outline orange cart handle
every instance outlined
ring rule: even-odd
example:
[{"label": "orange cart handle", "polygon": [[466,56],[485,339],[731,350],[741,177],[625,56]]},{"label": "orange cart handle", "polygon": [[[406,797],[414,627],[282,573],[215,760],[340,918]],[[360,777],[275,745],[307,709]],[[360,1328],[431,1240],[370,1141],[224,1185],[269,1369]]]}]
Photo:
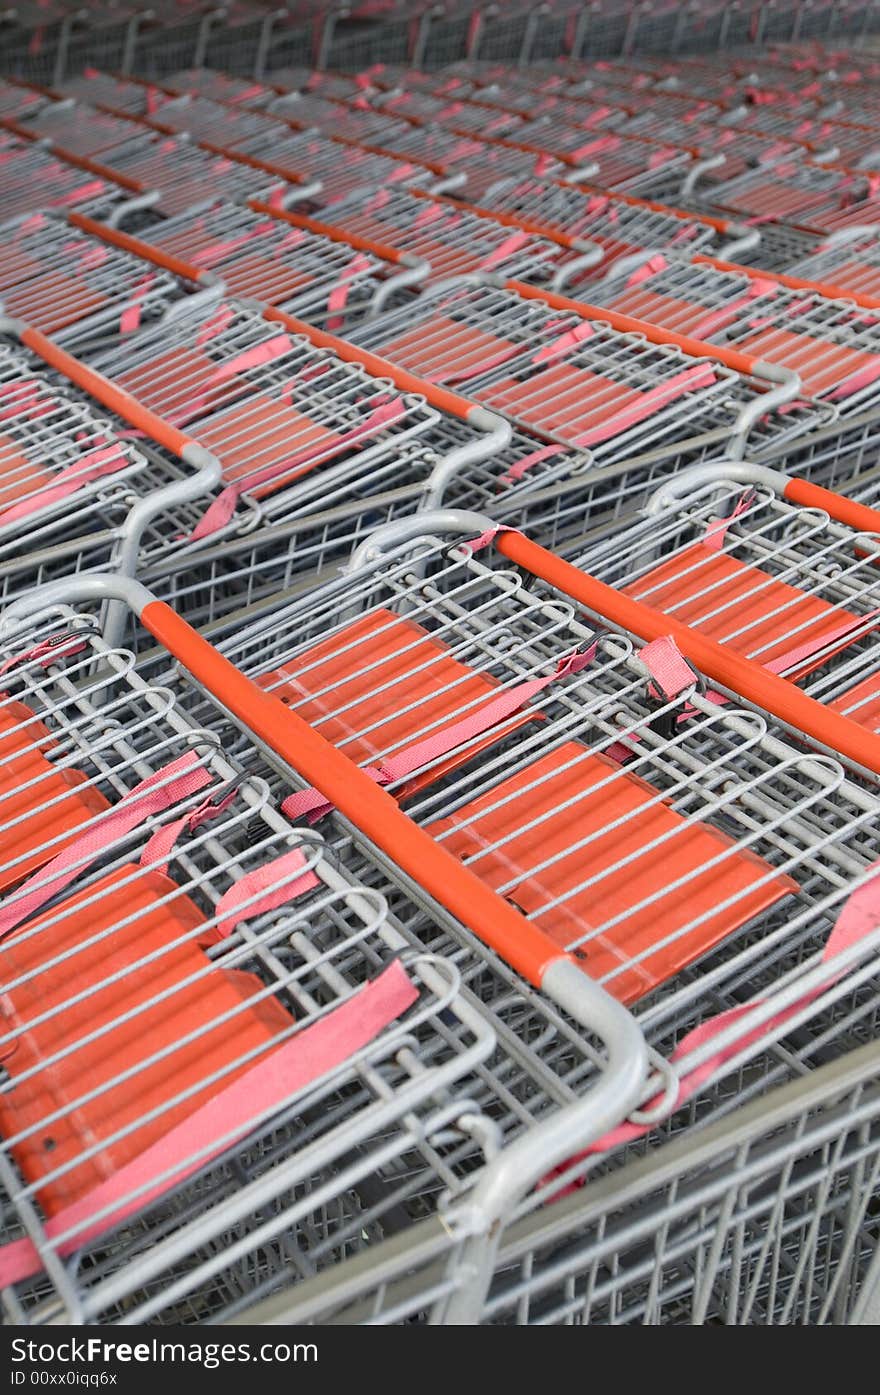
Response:
[{"label": "orange cart handle", "polygon": [[407,191],[414,198],[445,205],[454,209],[468,212],[479,218],[539,236],[558,245],[569,249],[580,250],[579,239],[556,231],[530,219],[486,208],[447,196],[417,189],[412,189]]},{"label": "orange cart handle", "polygon": [[786,482],[783,492],[785,498],[791,502],[806,507],[813,507],[825,511],[830,517],[858,531],[876,533],[880,536],[880,511],[797,477],[793,477]]},{"label": "orange cart handle", "polygon": [[319,221],[308,216],[291,214],[285,210],[277,209],[257,199],[248,199],[248,205],[252,211],[263,214],[280,222],[285,222],[293,226],[325,237],[340,244],[350,246],[353,250],[368,253],[395,264],[400,264],[403,254],[390,246],[353,234],[346,233],[343,229]]},{"label": "orange cart handle", "polygon": [[361,366],[372,375],[392,381],[401,391],[421,396],[438,410],[440,410],[467,422],[475,412],[482,411],[475,402],[447,389],[440,387],[405,370],[390,361],[275,308],[263,311],[264,320],[281,324],[293,333],[307,337],[316,347],[331,349],[341,360]]},{"label": "orange cart handle", "polygon": [[198,283],[206,279],[205,272],[194,265],[154,247],[138,238],[114,228],[109,227],[86,215],[71,212],[67,217],[68,223],[85,232],[157,266],[180,278]]},{"label": "orange cart handle", "polygon": [[758,358],[666,330],[642,320],[608,309],[577,300],[514,280],[505,283],[505,287],[526,299],[543,301],[555,308],[569,311],[587,319],[601,321],[622,332],[638,334],[655,344],[677,348],[691,357],[710,357],[739,373],[750,376],[766,376],[768,365]]},{"label": "orange cart handle", "polygon": [[880,309],[880,298],[865,295],[832,285],[791,276],[783,273],[763,270],[759,268],[732,263],[706,255],[698,254],[691,259],[694,263],[712,266],[719,270],[744,275],[753,280],[771,280],[791,289],[810,292],[832,299],[849,301],[867,309],[875,310]]},{"label": "orange cart handle", "polygon": [[392,798],[344,754],[277,698],[258,687],[162,601],[150,600],[140,613],[143,625],[211,695],[319,792],[433,898],[538,988],[551,964],[569,958],[557,945],[409,818]]},{"label": "orange cart handle", "polygon": [[[130,191],[136,193],[146,192],[146,186],[128,176],[90,158],[76,154],[51,141],[50,146],[51,154],[65,163],[84,170]],[[10,118],[0,118],[0,126],[28,142],[35,143],[41,139],[39,133],[22,126]]]},{"label": "orange cart handle", "polygon": [[45,363],[61,372],[65,377],[138,430],[143,432],[155,443],[164,447],[180,459],[187,447],[195,444],[194,438],[175,428],[137,401],[133,396],[61,348],[52,340],[36,329],[24,328],[20,335],[21,342],[37,354]]},{"label": "orange cart handle", "polygon": [[230,150],[214,142],[207,140],[199,140],[196,145],[207,152],[235,162],[261,171],[292,184],[302,184],[306,182],[305,178],[302,174],[282,168],[272,163],[247,154]]},{"label": "orange cart handle", "polygon": [[826,706],[756,662],[703,635],[665,613],[631,598],[553,554],[514,530],[502,532],[495,538],[495,548],[510,560],[586,607],[590,612],[647,642],[671,635],[682,654],[701,674],[778,718],[782,722],[875,774],[880,774],[880,736]]}]

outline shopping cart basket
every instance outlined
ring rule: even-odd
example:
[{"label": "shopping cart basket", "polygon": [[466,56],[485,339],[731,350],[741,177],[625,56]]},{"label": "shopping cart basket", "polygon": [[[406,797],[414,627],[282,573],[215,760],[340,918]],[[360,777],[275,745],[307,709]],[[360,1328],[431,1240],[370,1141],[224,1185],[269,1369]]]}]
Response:
[{"label": "shopping cart basket", "polygon": [[7,118],[20,119],[38,111],[49,100],[38,91],[25,86],[0,80],[0,116]]},{"label": "shopping cart basket", "polygon": [[392,247],[357,237],[311,219],[294,217],[255,200],[249,209],[223,203],[187,213],[141,231],[141,237],[160,252],[215,272],[234,295],[282,308],[335,331],[392,303],[407,289],[426,279],[428,265]]},{"label": "shopping cart basket", "polygon": [[113,172],[91,161],[61,156],[59,152],[19,139],[17,135],[0,131],[0,225],[26,214],[70,208],[100,219],[122,215],[139,188],[126,179],[117,180]]},{"label": "shopping cart basket", "polygon": [[415,511],[424,500],[442,501],[450,480],[485,461],[494,472],[499,456],[509,467],[535,449],[533,442],[511,443],[510,427],[465,398],[422,381],[280,311],[261,313],[226,301],[216,309],[196,307],[97,360],[101,373],[174,431],[196,441],[216,464],[215,485],[203,503],[160,517],[137,557],[137,570],[202,624],[217,624],[226,614],[263,603],[282,591],[304,590],[350,554],[357,541],[384,519]]},{"label": "shopping cart basket", "polygon": [[561,235],[587,237],[605,249],[601,271],[609,269],[617,259],[663,248],[685,248],[694,253],[711,250],[731,259],[759,248],[760,231],[726,219],[683,212],[671,206],[557,180],[523,177],[500,180],[482,196],[485,207],[518,217]]},{"label": "shopping cart basket", "polygon": [[828,284],[844,292],[876,296],[880,290],[880,227],[866,226],[861,228],[857,227],[842,230],[815,247],[809,254],[786,269],[798,277]]},{"label": "shopping cart basket", "polygon": [[169,93],[162,87],[133,78],[123,77],[88,67],[81,75],[67,78],[58,90],[61,96],[75,100],[78,104],[125,113],[133,117],[153,116],[169,98]]},{"label": "shopping cart basket", "polygon": [[521,280],[549,284],[556,290],[577,279],[602,259],[602,249],[586,240],[550,237],[511,217],[497,216],[461,201],[419,191],[384,188],[368,195],[354,196],[323,211],[322,221],[339,227],[344,235],[371,238],[430,265],[432,278],[454,276],[469,271],[491,271]]},{"label": "shopping cart basket", "polygon": [[252,196],[284,207],[316,192],[317,186],[269,175],[266,171],[235,154],[218,154],[197,144],[187,136],[172,137],[146,131],[106,153],[113,171],[135,181],[155,194],[151,207],[168,218],[218,199],[240,204]]},{"label": "shopping cart basket", "polygon": [[[319,207],[326,207],[356,192],[399,184],[403,187],[439,188],[444,170],[435,169],[416,160],[382,153],[339,142],[317,132],[294,132],[285,128],[268,151],[260,138],[242,141],[231,154],[240,159],[249,159],[266,172],[291,180],[307,180],[320,183],[320,199],[315,198]],[[272,160],[264,159],[268,153]]]},{"label": "shopping cart basket", "polygon": [[137,128],[133,117],[124,118],[69,99],[43,105],[33,114],[28,114],[26,118],[28,126],[38,138],[55,142],[77,155],[97,156],[130,137]]},{"label": "shopping cart basket", "polygon": [[83,348],[101,341],[131,334],[142,324],[159,318],[189,295],[215,296],[218,291],[210,274],[154,251],[146,243],[76,212],[64,216],[36,213],[6,224],[4,244],[0,252],[0,297],[4,313],[55,337],[62,344]]},{"label": "shopping cart basket", "polygon": [[493,1147],[493,1130],[469,1097],[469,1083],[494,1046],[490,1029],[461,996],[456,969],[419,951],[394,925],[383,898],[330,864],[317,837],[297,831],[275,809],[264,781],[224,753],[215,735],[188,724],[169,692],[139,681],[130,654],[105,647],[88,615],[54,607],[4,645],[0,817],[3,821],[4,1068],[0,1102],[3,1231],[0,1267],[6,1309],[18,1322],[220,1321],[260,1294],[368,1248],[396,1224],[450,1203]]},{"label": "shopping cart basket", "polygon": [[[791,685],[710,641],[681,638],[681,654],[700,648],[712,684],[725,677],[766,696],[775,727],[761,714],[705,697],[694,672],[678,693],[649,648],[634,648],[604,628],[619,615],[682,631],[511,532],[498,533],[489,546],[545,585],[525,585],[522,572],[496,566],[483,537],[472,545],[451,543],[480,519],[444,515],[395,525],[364,548],[348,576],[242,630],[223,647],[240,667],[256,676],[263,699],[240,684],[230,705],[236,717],[270,734],[282,788],[301,734],[296,766],[304,780],[284,803],[290,817],[324,822],[325,837],[367,839],[359,874],[381,853],[400,889],[392,903],[413,931],[433,938],[437,901],[512,963],[526,983],[511,980],[489,1007],[541,1082],[572,1063],[526,984],[540,978],[511,916],[522,914],[558,945],[567,944],[632,1010],[666,1064],[646,1118],[611,1133],[553,1187],[543,1186],[518,1211],[534,1209],[588,1168],[601,1171],[607,1150],[641,1144],[650,1126],[671,1115],[673,1131],[691,1119],[727,1113],[737,1102],[788,1078],[818,1049],[842,1055],[876,1014],[876,788],[847,778],[838,760],[785,740],[778,725],[795,715],[807,743],[819,732],[844,746],[856,739],[862,766],[880,765],[876,743],[863,729],[831,714]],[[145,599],[136,601],[145,625],[198,677],[217,659],[197,653],[183,627]],[[471,971],[480,950],[464,935],[457,960]],[[566,597],[602,616],[601,629],[577,618]],[[496,892],[485,921],[473,877]],[[444,850],[462,859],[461,900]],[[622,735],[640,752],[634,763],[621,755]],[[281,698],[293,720],[289,725],[267,692]],[[401,822],[400,803],[422,832]]]}]

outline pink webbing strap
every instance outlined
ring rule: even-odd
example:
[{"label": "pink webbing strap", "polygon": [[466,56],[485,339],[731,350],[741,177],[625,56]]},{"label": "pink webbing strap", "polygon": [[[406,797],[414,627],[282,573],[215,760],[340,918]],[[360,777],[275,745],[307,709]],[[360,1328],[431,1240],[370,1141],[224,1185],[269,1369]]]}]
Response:
[{"label": "pink webbing strap", "polygon": [[680,652],[673,636],[662,636],[639,649],[636,657],[649,672],[652,682],[667,700],[672,701],[684,691],[694,687],[699,681],[698,676]]},{"label": "pink webbing strap", "polygon": [[[325,1016],[301,1030],[260,1060],[141,1154],[87,1194],[52,1217],[44,1228],[49,1240],[62,1235],[55,1252],[67,1256],[151,1204],[243,1138],[255,1126],[290,1103],[300,1091],[339,1068],[367,1046],[417,1001],[418,993],[400,962],[395,960],[379,976]],[[0,1248],[0,1287],[6,1287],[41,1272],[43,1263],[31,1239],[22,1238]]]},{"label": "pink webbing strap", "polygon": [[393,397],[375,409],[360,424],[341,436],[317,442],[290,457],[267,466],[250,474],[243,480],[230,485],[213,501],[190,535],[189,541],[195,541],[213,534],[229,523],[242,492],[268,484],[294,470],[327,462],[350,448],[357,446],[398,420],[405,410],[405,405],[401,397]]},{"label": "pink webbing strap", "polygon": [[108,187],[102,180],[96,179],[70,190],[62,196],[52,201],[54,206],[59,208],[78,201],[100,196]]},{"label": "pink webbing strap", "polygon": [[[824,985],[808,991],[768,1020],[721,1047],[699,1066],[681,1076],[675,1100],[667,1105],[663,1118],[667,1117],[689,1100],[726,1063],[770,1032],[785,1024],[824,991]],[[874,862],[869,879],[852,893],[845,902],[821,955],[821,962],[828,964],[880,927],[880,862]],[[690,1052],[711,1042],[737,1021],[765,1003],[767,999],[759,999],[716,1015],[686,1034],[669,1058],[672,1064],[685,1059]],[[544,1179],[544,1185],[577,1162],[593,1155],[606,1152],[647,1134],[654,1126],[626,1122],[610,1131],[582,1153],[562,1164]],[[660,1104],[663,1095],[658,1095],[643,1108],[654,1109]],[[828,983],[837,982],[838,974],[832,976]]]},{"label": "pink webbing strap", "polygon": [[46,668],[60,659],[71,657],[85,650],[87,646],[85,640],[70,633],[55,635],[41,641],[26,651],[10,656],[0,664],[0,677],[17,667],[31,663],[40,663]]},{"label": "pink webbing strap", "polygon": [[523,348],[521,344],[512,343],[477,364],[471,364],[444,374],[434,376],[433,381],[440,385],[451,385],[469,380],[491,371],[507,362],[521,353]]},{"label": "pink webbing strap", "polygon": [[142,310],[142,303],[149,291],[155,279],[154,273],[148,273],[138,281],[134,288],[131,301],[123,310],[120,317],[119,326],[120,333],[125,334],[134,332],[140,325]]},{"label": "pink webbing strap", "polygon": [[413,222],[413,230],[415,231],[434,222],[443,216],[445,207],[437,203],[429,202],[423,203]]},{"label": "pink webbing strap", "polygon": [[327,323],[327,330],[333,332],[343,327],[343,315],[336,313],[344,310],[354,281],[371,270],[371,263],[363,253],[357,252],[342,275],[330,292],[327,302],[328,311],[333,312]]},{"label": "pink webbing strap", "polygon": [[796,669],[829,646],[844,640],[851,634],[857,636],[861,633],[867,634],[878,628],[880,612],[880,607],[856,619],[849,619],[834,630],[826,631],[819,636],[807,640],[764,664],[768,671],[782,675],[787,669]]},{"label": "pink webbing strap", "polygon": [[19,521],[66,498],[99,479],[115,473],[131,463],[118,445],[88,451],[74,464],[66,467],[57,475],[53,484],[42,489],[0,512],[0,527]]},{"label": "pink webbing strap", "polygon": [[232,254],[266,231],[266,224],[261,224],[252,228],[237,237],[216,241],[191,254],[189,260],[196,266],[207,268],[211,268],[224,258]]},{"label": "pink webbing strap", "polygon": [[533,466],[568,450],[566,446],[559,444],[551,444],[531,452],[513,464],[499,478],[497,482],[498,488],[515,483]]},{"label": "pink webbing strap", "polygon": [[563,355],[579,344],[593,337],[594,330],[589,321],[583,321],[540,349],[533,357],[531,361],[533,365],[551,362]]},{"label": "pink webbing strap", "polygon": [[[502,692],[484,707],[384,760],[381,766],[369,766],[362,768],[376,783],[383,787],[404,779],[421,768],[441,759],[504,722],[553,683],[566,676],[580,672],[591,662],[595,654],[594,645],[583,653],[575,652],[560,659],[553,674],[537,679],[528,680]],[[292,793],[281,806],[285,815],[292,819],[307,818],[314,823],[331,811],[333,806],[314,788]]]},{"label": "pink webbing strap", "polygon": [[206,320],[196,339],[196,344],[199,348],[223,332],[235,317],[236,311],[232,306],[225,304],[219,307],[217,311]]},{"label": "pink webbing strap", "polygon": [[873,362],[868,364],[850,378],[845,381],[831,392],[830,397],[832,401],[842,400],[859,392],[873,384],[880,375],[880,355]]},{"label": "pink webbing strap", "polygon": [[290,336],[282,332],[236,355],[222,364],[206,379],[202,392],[190,401],[185,410],[167,416],[167,420],[174,426],[183,427],[206,410],[211,410],[211,396],[225,383],[240,374],[275,361],[293,349],[293,344]]},{"label": "pink webbing strap", "polygon": [[666,270],[669,264],[667,260],[662,254],[658,253],[650,257],[637,268],[628,278],[625,284],[629,288],[634,287],[649,279],[654,275]]},{"label": "pink webbing strap", "polygon": [[708,524],[702,543],[704,547],[712,551],[718,551],[722,549],[727,533],[732,523],[753,505],[757,497],[756,492],[752,489],[748,489],[741,495],[730,514],[725,518],[714,520]]},{"label": "pink webbing strap", "polygon": [[319,878],[306,866],[306,860],[300,849],[293,849],[242,877],[220,898],[215,912],[216,922],[202,939],[201,943],[218,943],[229,935],[243,919],[249,919],[281,907],[320,884]]},{"label": "pink webbing strap", "polygon": [[697,364],[675,375],[665,383],[639,395],[639,400],[630,406],[610,416],[599,426],[578,435],[573,443],[580,446],[593,446],[650,418],[654,413],[691,390],[710,386],[716,382],[715,372],[709,362]]},{"label": "pink webbing strap", "polygon": [[166,873],[169,859],[178,839],[185,833],[195,832],[202,826],[220,816],[230,806],[237,796],[237,788],[233,788],[220,800],[209,797],[193,810],[179,818],[161,826],[149,840],[141,855],[140,865],[157,867],[161,872]]},{"label": "pink webbing strap", "polygon": [[31,875],[0,909],[0,939],[5,937],[62,891],[116,841],[125,837],[152,815],[159,814],[210,784],[213,776],[202,765],[196,752],[189,751],[142,781],[120,800],[108,814],[99,816],[94,823],[44,866]]}]

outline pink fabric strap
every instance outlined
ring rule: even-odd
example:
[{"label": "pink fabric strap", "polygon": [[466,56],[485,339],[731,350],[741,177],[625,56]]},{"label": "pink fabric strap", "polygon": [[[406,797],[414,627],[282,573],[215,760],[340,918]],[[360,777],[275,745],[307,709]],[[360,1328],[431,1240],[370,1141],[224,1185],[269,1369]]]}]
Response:
[{"label": "pink fabric strap", "polygon": [[162,768],[134,787],[108,814],[99,816],[92,825],[44,866],[31,875],[22,886],[0,909],[0,940],[15,930],[21,923],[39,912],[46,902],[60,893],[116,841],[125,837],[151,816],[160,813],[211,783],[211,774],[201,763],[196,752],[190,751]]},{"label": "pink fabric strap", "polygon": [[[810,990],[760,1025],[737,1037],[711,1055],[699,1066],[680,1076],[678,1093],[664,1113],[665,1118],[687,1102],[713,1076],[740,1053],[786,1023],[824,991],[825,985]],[[822,962],[827,964],[880,928],[880,861],[871,866],[869,879],[852,893],[845,902],[821,955]],[[670,1057],[672,1064],[687,1058],[690,1052],[711,1042],[736,1022],[765,1003],[767,999],[758,999],[712,1017],[685,1035]],[[627,1122],[610,1131],[581,1154],[562,1165],[544,1180],[545,1184],[577,1162],[593,1155],[606,1152],[644,1136],[653,1126]],[[662,1096],[658,1095],[643,1108],[654,1109],[660,1104]],[[836,973],[828,982],[832,985],[840,975]]]},{"label": "pink fabric strap", "polygon": [[745,293],[728,304],[708,314],[689,331],[692,337],[704,340],[724,329],[737,318],[741,311],[750,309],[754,300],[775,295],[779,289],[779,284],[766,278],[755,278],[750,283]]},{"label": "pink fabric strap", "polygon": [[669,264],[664,256],[658,253],[644,261],[628,278],[625,284],[629,288],[634,287],[649,279],[653,276],[667,269]]},{"label": "pink fabric strap", "polygon": [[478,263],[479,270],[488,271],[499,265],[529,244],[532,235],[522,230],[512,233],[506,238],[492,251]]},{"label": "pink fabric strap", "polygon": [[183,427],[204,413],[215,409],[211,402],[212,395],[226,383],[240,374],[275,361],[291,351],[293,347],[292,341],[287,334],[281,333],[245,350],[223,363],[206,379],[202,392],[191,400],[183,411],[168,415],[167,419],[172,425]]},{"label": "pink fabric strap", "polygon": [[38,662],[47,667],[61,659],[71,657],[86,649],[86,642],[81,637],[68,633],[53,636],[40,642],[28,650],[9,657],[0,664],[0,676],[21,665]]},{"label": "pink fabric strap", "polygon": [[433,380],[440,385],[451,385],[473,379],[493,370],[519,355],[522,351],[522,345],[512,343],[478,363],[464,366],[457,370],[453,370],[444,374],[435,376]]},{"label": "pink fabric strap", "polygon": [[693,687],[699,682],[699,678],[680,652],[672,636],[663,636],[641,647],[637,654],[638,659],[648,671],[653,682],[667,700],[673,700],[683,692]]},{"label": "pink fabric strap", "polygon": [[394,424],[405,412],[405,405],[401,397],[394,397],[373,410],[360,424],[341,436],[317,442],[288,458],[255,471],[244,480],[231,485],[222,491],[209,507],[190,535],[189,541],[195,541],[213,534],[228,524],[243,492],[260,487],[288,474],[293,470],[327,462],[350,448],[358,446],[382,430]]},{"label": "pink fabric strap", "polygon": [[540,349],[533,357],[532,364],[538,364],[551,362],[564,355],[579,344],[592,338],[594,334],[593,326],[587,321],[583,321]]},{"label": "pink fabric strap", "polygon": [[149,840],[141,855],[140,862],[141,866],[157,866],[161,872],[166,873],[169,859],[178,839],[185,833],[192,833],[205,824],[220,816],[230,806],[237,796],[237,789],[233,788],[220,801],[211,796],[191,812],[160,827]]},{"label": "pink fabric strap", "polygon": [[716,382],[715,372],[709,362],[697,364],[675,375],[666,382],[644,393],[639,394],[639,400],[628,407],[608,417],[604,423],[576,436],[574,444],[581,446],[590,446],[598,444],[650,418],[656,412],[690,391],[709,386]]},{"label": "pink fabric strap", "polygon": [[551,444],[531,452],[510,466],[506,472],[498,478],[498,488],[515,483],[530,469],[543,461],[566,451],[567,447],[560,444]]},{"label": "pink fabric strap", "polygon": [[[363,769],[378,785],[386,786],[408,777],[421,768],[438,761],[504,722],[553,683],[566,676],[578,673],[592,662],[596,648],[595,644],[583,653],[575,652],[561,659],[552,674],[524,682],[502,692],[485,706],[384,760],[381,766],[368,766]],[[307,818],[314,823],[331,811],[332,807],[317,790],[311,788],[291,794],[283,803],[282,812],[291,819]]]},{"label": "pink fabric strap", "polygon": [[115,473],[132,463],[117,444],[87,452],[76,463],[61,470],[52,485],[42,489],[0,512],[0,527],[28,517],[34,513],[50,507],[99,479]]},{"label": "pink fabric strap", "polygon": [[[262,1121],[286,1106],[311,1084],[338,1069],[367,1046],[418,1000],[418,993],[400,962],[395,960],[379,976],[318,1021],[302,1029],[258,1061],[140,1155],[86,1195],[51,1218],[44,1228],[49,1239],[64,1235],[55,1248],[59,1255],[68,1255],[151,1204],[243,1138]],[[0,1287],[6,1287],[41,1272],[43,1263],[32,1241],[24,1237],[0,1248]],[[91,1218],[106,1210],[107,1214],[96,1220]]]},{"label": "pink fabric strap", "polygon": [[294,849],[246,874],[221,897],[215,912],[216,921],[202,941],[216,943],[227,937],[242,920],[259,916],[284,905],[320,885],[319,879],[307,866],[305,857],[299,849]]},{"label": "pink fabric strap", "polygon": [[754,505],[757,496],[753,489],[748,489],[739,498],[732,511],[727,517],[711,521],[702,540],[702,546],[712,551],[722,550],[726,535],[732,523]]},{"label": "pink fabric strap", "polygon": [[341,313],[345,308],[353,282],[371,270],[371,263],[363,253],[358,252],[352,259],[345,272],[330,292],[327,302],[327,310],[334,313],[327,321],[327,329],[332,332],[341,328],[345,320]]},{"label": "pink fabric strap", "polygon": [[237,237],[215,241],[192,253],[189,259],[196,266],[207,268],[211,268],[228,256],[239,250],[265,230],[265,224],[251,229]]},{"label": "pink fabric strap", "polygon": [[154,273],[148,273],[139,280],[133,291],[132,298],[127,307],[121,313],[119,324],[120,333],[127,334],[134,332],[140,326],[142,311],[142,302],[149,292],[155,279]]}]

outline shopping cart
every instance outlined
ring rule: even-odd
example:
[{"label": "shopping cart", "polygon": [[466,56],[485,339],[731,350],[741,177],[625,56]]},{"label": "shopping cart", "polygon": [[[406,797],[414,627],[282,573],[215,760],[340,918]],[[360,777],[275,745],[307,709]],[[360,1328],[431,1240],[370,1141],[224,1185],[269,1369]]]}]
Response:
[{"label": "shopping cart", "polygon": [[34,113],[47,103],[48,99],[38,91],[16,83],[0,81],[0,117],[17,119],[26,118],[29,113]]},{"label": "shopping cart", "polygon": [[35,112],[26,116],[27,124],[37,138],[57,143],[74,154],[82,156],[99,156],[112,147],[128,139],[137,128],[134,117],[117,116],[69,99],[56,101],[42,106]]},{"label": "shopping cart", "polygon": [[717,248],[718,255],[731,258],[752,252],[760,245],[760,231],[726,219],[680,211],[674,207],[613,192],[605,192],[596,187],[550,179],[518,177],[499,181],[482,196],[485,207],[525,219],[562,235],[587,237],[606,249],[602,270],[609,269],[617,259],[669,247],[685,247],[694,253]]},{"label": "shopping cart", "polygon": [[380,521],[415,511],[426,499],[441,503],[450,484],[464,471],[507,469],[536,449],[532,441],[511,441],[510,427],[466,398],[424,382],[278,310],[264,314],[226,301],[215,309],[196,306],[95,361],[102,374],[174,431],[198,442],[217,470],[202,490],[202,500],[176,512],[165,510],[136,554],[137,571],[201,624],[216,626],[226,615],[270,602],[279,594],[305,590],[347,558],[358,541]]},{"label": "shopping cart", "polygon": [[495,1044],[486,1022],[463,998],[456,968],[420,951],[396,926],[382,897],[331,863],[319,837],[295,829],[276,809],[253,752],[230,759],[215,734],[190,725],[169,692],[139,680],[130,654],[104,646],[88,614],[54,606],[5,639],[0,765],[4,898],[4,1069],[0,1100],[3,1243],[0,1256],[5,1311],[19,1323],[224,1320],[265,1292],[333,1266],[408,1220],[441,1210],[466,1189],[469,1171],[486,1167],[496,1136],[468,1093]]},{"label": "shopping cart", "polygon": [[187,69],[170,75],[164,79],[163,86],[170,93],[178,95],[193,93],[221,102],[259,109],[264,107],[274,100],[275,93],[272,87],[244,78],[236,77],[225,71],[216,71],[209,67],[195,69]]},{"label": "shopping cart", "polygon": [[0,300],[4,314],[54,336],[60,344],[81,349],[134,333],[141,325],[160,318],[189,296],[215,296],[219,290],[211,274],[154,251],[144,242],[78,213],[60,215],[35,213],[6,224],[4,244],[0,252]]},{"label": "shopping cart", "polygon": [[828,284],[846,293],[876,295],[880,286],[880,228],[868,225],[862,228],[856,227],[841,230],[816,247],[805,257],[787,269],[795,276]]},{"label": "shopping cart", "polygon": [[67,78],[58,90],[60,96],[72,99],[81,107],[85,105],[100,109],[108,108],[115,112],[123,112],[133,117],[152,116],[169,98],[168,92],[162,87],[135,79],[118,76],[88,67],[81,75]]},{"label": "shopping cart", "polygon": [[320,198],[315,201],[322,208],[333,204],[355,192],[366,189],[373,191],[385,186],[438,188],[445,183],[443,170],[426,165],[414,158],[398,157],[337,141],[316,131],[298,132],[282,128],[282,133],[268,151],[260,137],[242,141],[230,155],[255,162],[255,166],[286,179],[320,182]]},{"label": "shopping cart", "polygon": [[[642,518],[614,535],[613,547],[600,543],[571,556],[575,563],[624,593],[797,684],[858,723],[873,727],[872,689],[880,682],[880,647],[877,640],[876,575],[879,512],[806,481],[752,464],[719,462],[683,471],[659,488],[647,503]],[[876,484],[868,496],[877,498]]]},{"label": "shopping cart", "polygon": [[854,294],[851,300],[834,300],[822,286],[795,278],[774,275],[699,256],[691,260],[660,254],[646,255],[640,267],[607,277],[590,291],[594,302],[699,340],[723,343],[787,367],[798,374],[805,396],[835,404],[842,432],[849,416],[880,408],[880,357],[875,351],[874,319],[880,300]]},{"label": "shopping cart", "polygon": [[604,259],[602,249],[587,240],[549,237],[518,219],[493,214],[458,200],[413,190],[382,188],[373,193],[357,195],[335,204],[323,212],[321,222],[339,227],[344,235],[373,239],[430,265],[431,278],[455,276],[469,271],[492,271],[503,276],[562,289]]},{"label": "shopping cart", "polygon": [[46,210],[75,209],[96,218],[111,220],[124,214],[140,191],[139,186],[124,178],[118,180],[112,171],[91,161],[61,156],[59,152],[21,139],[10,132],[0,131],[0,225],[24,215]]},{"label": "shopping cart", "polygon": [[406,290],[421,283],[428,274],[428,265],[411,255],[306,218],[298,218],[255,200],[248,209],[225,203],[195,210],[141,230],[141,238],[164,256],[179,258],[196,267],[211,271],[221,278],[231,294],[281,309],[337,332],[399,300]]},{"label": "shopping cart", "polygon": [[105,153],[114,172],[136,181],[144,188],[153,192],[152,210],[171,218],[197,206],[219,199],[241,204],[253,196],[284,208],[317,193],[317,184],[271,175],[248,159],[235,154],[218,154],[201,146],[185,135],[177,137],[160,135],[156,132],[143,132]]},{"label": "shopping cart", "polygon": [[[569,1038],[556,1034],[554,1013],[528,990],[538,976],[511,916],[523,915],[631,1007],[662,1074],[646,1091],[647,1114],[610,1133],[552,1181],[546,1154],[541,1187],[518,1206],[494,1213],[506,1225],[532,1213],[588,1172],[601,1186],[607,1152],[628,1147],[632,1154],[687,1126],[697,1143],[707,1123],[816,1064],[853,1050],[876,1017],[876,784],[849,779],[836,757],[809,750],[812,739],[857,750],[862,769],[880,765],[876,739],[752,662],[695,635],[508,531],[465,543],[465,532],[486,520],[445,514],[395,525],[363,547],[346,577],[241,629],[222,647],[264,694],[240,684],[226,699],[236,717],[270,740],[289,817],[316,821],[362,877],[381,856],[393,905],[410,930],[437,949],[437,903],[447,908],[446,931],[467,983],[480,983],[485,1009],[515,1056],[520,1107],[510,1129],[531,1124],[530,1104],[590,1079]],[[699,647],[707,681],[762,692],[769,716],[737,706],[731,686],[723,707],[706,694],[694,670],[672,682],[653,646],[633,646],[607,629],[624,615],[629,628],[675,633],[689,662]],[[137,597],[143,623],[199,677],[217,660],[197,652],[181,623]],[[457,1284],[477,1251],[491,1273],[491,1222],[444,1241],[451,1289]],[[510,960],[520,976],[497,982],[497,960],[454,926],[455,918]],[[350,1275],[356,1294],[381,1282],[381,1271],[362,1266]],[[485,919],[473,877],[496,893]],[[445,850],[462,863],[460,899]],[[280,697],[294,719],[289,725],[266,693]],[[781,723],[796,725],[803,743],[786,740]],[[462,1321],[474,1294],[450,1309]],[[578,619],[581,606],[601,620]],[[404,823],[395,802],[421,830]]]}]

